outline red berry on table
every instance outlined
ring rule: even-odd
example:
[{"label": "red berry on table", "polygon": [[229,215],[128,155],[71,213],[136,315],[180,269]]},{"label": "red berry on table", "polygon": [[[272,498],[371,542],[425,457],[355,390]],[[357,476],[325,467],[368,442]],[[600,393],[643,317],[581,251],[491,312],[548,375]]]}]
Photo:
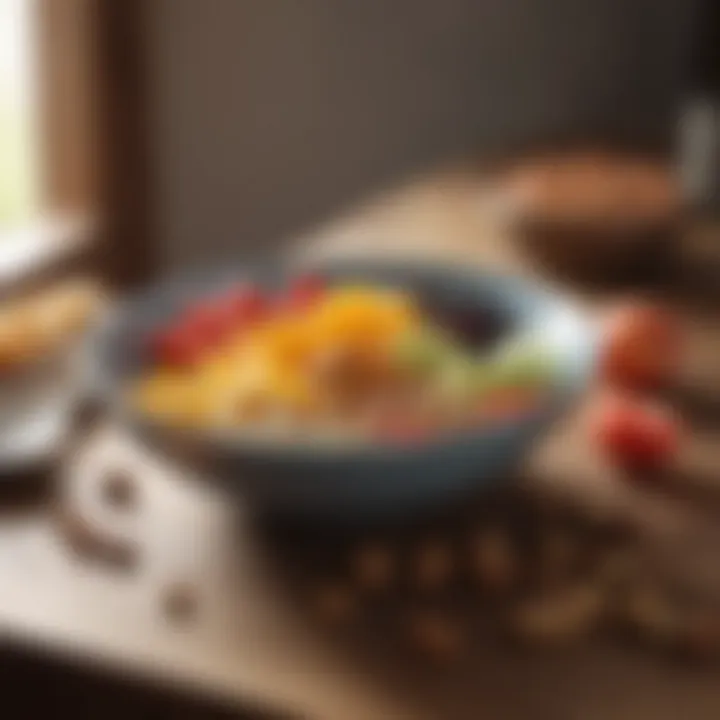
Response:
[{"label": "red berry on table", "polygon": [[609,316],[605,324],[606,334],[601,355],[600,369],[604,379],[615,385],[636,389],[648,389],[667,384],[678,373],[682,352],[682,329],[678,320],[671,312],[649,304],[635,303],[619,308]]},{"label": "red berry on table", "polygon": [[624,467],[638,469],[660,469],[668,465],[677,456],[680,440],[680,426],[671,409],[658,404],[637,399],[628,396],[614,395],[603,398],[598,405],[592,418],[591,429],[595,441],[615,462]]}]

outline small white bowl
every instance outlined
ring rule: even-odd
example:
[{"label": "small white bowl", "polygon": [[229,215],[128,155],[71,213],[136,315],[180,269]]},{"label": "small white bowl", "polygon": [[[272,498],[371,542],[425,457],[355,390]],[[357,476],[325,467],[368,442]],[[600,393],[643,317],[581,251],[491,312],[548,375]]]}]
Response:
[{"label": "small white bowl", "polygon": [[71,414],[80,396],[80,370],[76,343],[66,347],[41,360],[7,371],[0,375],[0,474],[31,469],[51,459],[61,450],[70,430]]}]

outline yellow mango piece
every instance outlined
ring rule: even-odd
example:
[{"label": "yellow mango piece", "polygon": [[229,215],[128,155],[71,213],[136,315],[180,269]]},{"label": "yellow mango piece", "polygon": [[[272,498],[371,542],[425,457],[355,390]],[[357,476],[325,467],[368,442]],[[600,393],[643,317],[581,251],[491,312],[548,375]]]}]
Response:
[{"label": "yellow mango piece", "polygon": [[232,390],[237,383],[238,367],[233,358],[219,357],[202,365],[197,371],[193,379],[195,390],[198,400],[198,404],[206,414],[213,414],[215,409]]},{"label": "yellow mango piece", "polygon": [[318,309],[313,320],[316,335],[320,340],[320,344],[332,342],[359,348],[375,348],[385,344],[398,334],[419,323],[417,310],[408,296],[396,291],[360,288],[344,288],[330,293]]},{"label": "yellow mango piece", "polygon": [[293,409],[303,409],[309,407],[312,401],[312,395],[308,380],[301,370],[276,357],[266,345],[255,345],[235,368],[235,379],[228,389],[230,393],[241,406],[246,398],[251,398],[253,403],[279,407],[287,406]]},{"label": "yellow mango piece", "polygon": [[189,423],[200,422],[202,418],[202,413],[195,387],[190,378],[184,374],[173,372],[166,372],[155,374],[140,382],[135,389],[135,400],[142,411],[170,422]]},{"label": "yellow mango piece", "polygon": [[153,375],[137,385],[137,401],[146,412],[180,423],[250,422],[276,410],[292,412],[314,410],[322,403],[322,390],[311,370],[313,360],[329,349],[338,348],[341,354],[349,352],[355,359],[363,357],[371,364],[381,358],[397,336],[420,323],[419,314],[410,297],[401,292],[368,287],[345,287],[331,289],[320,302],[304,313],[274,318],[247,332],[239,333],[190,372],[167,371]]},{"label": "yellow mango piece", "polygon": [[213,359],[218,360],[235,361],[244,354],[248,346],[252,334],[245,331],[232,334],[214,354]]},{"label": "yellow mango piece", "polygon": [[311,390],[309,384],[304,376],[300,373],[290,372],[279,370],[274,373],[271,382],[271,386],[274,392],[281,401],[285,402],[294,409],[307,409],[312,406],[313,402]]},{"label": "yellow mango piece", "polygon": [[310,355],[317,340],[310,324],[302,318],[283,318],[267,324],[254,333],[250,340],[252,344],[266,354],[271,362],[276,362],[288,366],[297,366],[301,363]]}]

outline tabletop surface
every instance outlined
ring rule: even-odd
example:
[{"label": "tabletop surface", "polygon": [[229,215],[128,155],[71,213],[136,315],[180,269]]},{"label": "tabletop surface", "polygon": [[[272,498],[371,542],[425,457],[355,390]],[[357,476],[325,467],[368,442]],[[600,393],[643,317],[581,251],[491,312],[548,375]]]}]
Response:
[{"label": "tabletop surface", "polygon": [[[39,645],[49,652],[83,658],[119,672],[141,675],[210,693],[239,705],[250,699],[302,716],[325,719],[438,718],[445,720],[480,717],[581,719],[633,718],[713,720],[720,715],[720,695],[713,670],[683,671],[650,655],[628,653],[600,640],[552,654],[515,653],[492,646],[473,648],[472,659],[449,672],[415,665],[393,648],[368,653],[350,649],[338,632],[312,622],[297,595],[288,589],[282,563],[246,509],[203,481],[186,478],[133,444],[114,428],[100,424],[64,463],[59,481],[63,503],[111,538],[90,562],[84,551],[83,527],[58,510],[59,504],[4,508],[0,528],[0,622],[17,642]],[[690,347],[683,390],[676,395],[677,406],[693,429],[681,463],[682,498],[627,486],[587,445],[577,413],[561,422],[531,455],[520,473],[522,482],[576,504],[589,513],[630,518],[672,564],[684,548],[692,548],[693,566],[681,560],[678,570],[701,574],[709,587],[720,589],[711,555],[720,537],[716,515],[720,505],[720,452],[714,441],[720,421],[720,375],[715,362],[720,344],[720,326],[711,309],[679,305],[688,325]],[[523,253],[504,235],[479,177],[463,171],[442,175],[405,187],[303,239],[297,249],[304,254],[411,254],[490,266],[524,274],[536,272]],[[603,305],[604,294],[568,288],[591,313]],[[131,477],[133,498],[109,499],[107,485]]]}]

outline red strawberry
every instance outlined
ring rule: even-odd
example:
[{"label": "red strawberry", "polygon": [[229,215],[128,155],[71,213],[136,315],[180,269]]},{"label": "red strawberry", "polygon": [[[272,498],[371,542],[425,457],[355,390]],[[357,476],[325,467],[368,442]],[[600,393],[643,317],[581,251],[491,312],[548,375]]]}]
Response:
[{"label": "red strawberry", "polygon": [[265,318],[270,311],[268,300],[257,286],[249,285],[240,285],[230,290],[224,297],[222,302],[234,327],[239,328],[254,324]]},{"label": "red strawberry", "polygon": [[605,452],[621,466],[640,469],[658,469],[666,466],[678,453],[680,438],[680,427],[671,410],[657,404],[619,395],[607,397],[598,407],[593,417],[591,427],[595,440]]},{"label": "red strawberry", "polygon": [[209,301],[201,304],[189,311],[181,323],[186,330],[194,334],[207,346],[215,346],[221,342],[232,328],[232,319],[224,303],[216,301]]},{"label": "red strawberry", "polygon": [[646,389],[666,384],[678,373],[682,352],[682,329],[679,322],[671,313],[652,305],[636,303],[619,308],[607,319],[605,344],[601,359],[601,373],[610,383],[631,389]]},{"label": "red strawberry", "polygon": [[205,346],[201,336],[196,332],[189,328],[180,325],[158,333],[153,339],[152,344],[155,360],[158,364],[176,367],[184,367],[194,364],[201,356]]}]

